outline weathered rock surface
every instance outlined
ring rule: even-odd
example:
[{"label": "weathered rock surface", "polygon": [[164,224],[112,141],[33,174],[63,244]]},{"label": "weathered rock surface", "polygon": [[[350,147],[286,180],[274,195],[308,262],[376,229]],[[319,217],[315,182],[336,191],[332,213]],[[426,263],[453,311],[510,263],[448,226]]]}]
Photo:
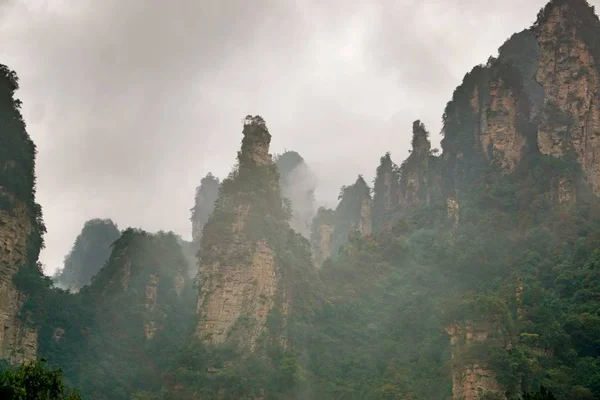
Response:
[{"label": "weathered rock surface", "polygon": [[272,310],[279,281],[273,250],[264,242],[260,241],[254,251],[250,265],[224,265],[220,263],[216,263],[202,272],[207,280],[203,283],[198,302],[198,310],[202,317],[197,333],[205,341],[214,345],[223,343],[232,335],[251,351],[255,350],[257,340],[264,331],[268,314]]},{"label": "weathered rock surface", "polygon": [[447,325],[446,332],[450,338],[450,343],[452,351],[452,356],[454,364],[452,367],[453,393],[453,399],[458,400],[481,400],[485,394],[492,394],[504,398],[503,391],[495,376],[495,373],[483,362],[472,362],[465,363],[461,361],[456,362],[456,359],[461,357],[470,345],[484,343],[488,338],[489,333],[492,328],[487,324],[475,324],[470,322],[461,325],[457,324]]},{"label": "weathered rock surface", "polygon": [[25,298],[15,285],[13,279],[18,272],[25,268],[35,273],[40,273],[37,263],[39,252],[43,242],[42,237],[45,229],[41,217],[41,208],[35,202],[35,146],[27,134],[20,110],[20,102],[13,96],[19,86],[16,74],[0,63],[0,133],[2,145],[0,149],[0,359],[7,359],[17,363],[35,358],[37,350],[37,333],[25,319],[21,318],[20,311]]},{"label": "weathered rock surface", "polygon": [[335,221],[335,211],[321,207],[313,219],[311,230],[311,244],[313,255],[313,259],[316,266],[321,266],[324,261],[332,255],[333,230]]},{"label": "weathered rock surface", "polygon": [[[215,214],[206,225],[201,244],[201,257],[199,261],[199,294],[197,306],[198,320],[196,336],[207,344],[216,345],[231,341],[251,353],[257,351],[259,340],[266,331],[267,317],[276,310],[284,314],[288,308],[285,298],[285,290],[281,285],[282,272],[278,263],[275,249],[271,243],[274,237],[289,229],[287,219],[292,210],[286,210],[279,186],[277,169],[269,152],[270,135],[262,117],[247,117],[244,125],[242,147],[238,155],[239,167],[223,184],[223,189],[216,203]],[[282,231],[271,231],[270,226],[281,226]]]}]

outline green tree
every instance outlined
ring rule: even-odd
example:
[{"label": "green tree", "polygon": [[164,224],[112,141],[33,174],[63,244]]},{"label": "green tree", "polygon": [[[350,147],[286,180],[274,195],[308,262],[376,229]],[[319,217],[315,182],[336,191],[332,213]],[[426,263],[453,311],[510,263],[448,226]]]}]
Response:
[{"label": "green tree", "polygon": [[72,390],[69,391],[63,383],[63,376],[62,369],[50,369],[45,358],[41,360],[22,364],[18,369],[7,369],[0,377],[0,398],[7,400],[80,400],[81,398],[77,392]]}]

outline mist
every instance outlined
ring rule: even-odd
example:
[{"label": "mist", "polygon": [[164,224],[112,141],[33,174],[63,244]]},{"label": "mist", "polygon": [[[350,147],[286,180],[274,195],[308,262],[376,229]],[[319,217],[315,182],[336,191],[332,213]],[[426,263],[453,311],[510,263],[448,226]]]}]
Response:
[{"label": "mist", "polygon": [[[388,150],[398,163],[407,156],[411,122],[419,117],[432,132],[433,147],[439,139],[442,109],[467,70],[487,59],[509,35],[530,24],[544,1],[508,1],[484,6],[476,1],[338,2],[244,2],[231,0],[214,3],[180,0],[171,3],[138,1],[69,2],[57,0],[4,0],[0,9],[0,58],[19,73],[21,88],[18,93],[29,132],[38,147],[37,169],[38,197],[48,229],[42,262],[48,275],[60,266],[84,222],[93,218],[111,218],[122,226],[138,226],[150,231],[171,230],[190,240],[189,213],[198,180],[210,171],[221,178],[229,173],[240,139],[239,120],[249,113],[259,113],[265,117],[273,134],[273,152],[280,152],[286,148],[298,151],[318,174],[317,203],[334,207],[340,186],[352,183],[359,172],[370,182],[378,159]],[[371,138],[369,146],[363,145],[364,136]]]},{"label": "mist", "polygon": [[[266,399],[329,400],[520,400],[527,399],[588,400],[600,398],[600,164],[595,156],[600,152],[600,19],[586,0],[509,0],[500,3],[469,0],[254,1],[140,0],[122,1],[0,0],[0,257],[0,395],[44,390],[46,373],[88,398],[124,400]],[[53,397],[80,400],[78,393],[67,394],[60,384]]]}]

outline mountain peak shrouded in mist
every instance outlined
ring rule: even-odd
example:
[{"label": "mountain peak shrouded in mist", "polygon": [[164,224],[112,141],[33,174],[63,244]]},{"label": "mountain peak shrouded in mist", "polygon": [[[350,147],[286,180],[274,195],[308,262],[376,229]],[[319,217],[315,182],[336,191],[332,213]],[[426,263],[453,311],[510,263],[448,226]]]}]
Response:
[{"label": "mountain peak shrouded in mist", "polygon": [[112,244],[119,238],[120,234],[116,224],[111,219],[92,219],[85,223],[70,252],[65,258],[63,269],[57,271],[54,277],[55,283],[59,286],[75,292],[79,291],[84,286],[90,284],[93,276],[96,275],[105,264],[109,258]]},{"label": "mountain peak shrouded in mist", "polygon": [[279,171],[280,185],[284,197],[291,201],[292,215],[290,222],[291,227],[306,237],[310,235],[310,224],[315,212],[316,205],[315,196],[315,192],[317,185],[317,179],[316,175],[301,156],[296,151],[287,151],[282,154],[275,157],[275,163]]},{"label": "mountain peak shrouded in mist", "polygon": [[194,206],[191,210],[191,215],[190,220],[192,223],[192,241],[198,245],[199,245],[202,234],[203,228],[214,208],[214,204],[218,197],[221,183],[210,171],[201,181],[199,186],[196,189],[194,201]]}]

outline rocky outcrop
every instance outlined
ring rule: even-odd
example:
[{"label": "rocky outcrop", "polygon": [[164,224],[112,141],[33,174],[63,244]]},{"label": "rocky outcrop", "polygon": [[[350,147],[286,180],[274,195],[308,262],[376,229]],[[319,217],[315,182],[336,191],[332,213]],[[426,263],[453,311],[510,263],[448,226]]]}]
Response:
[{"label": "rocky outcrop", "polygon": [[[150,341],[165,327],[167,316],[172,309],[180,312],[187,306],[182,303],[182,294],[187,285],[188,264],[175,235],[166,233],[152,234],[128,228],[115,243],[110,257],[105,268],[100,271],[86,295],[94,296],[98,305],[97,317],[102,321],[118,314],[129,315],[129,320],[122,322],[128,326],[122,330],[131,332],[132,337],[136,336],[136,332],[143,332],[146,339]],[[137,319],[140,321],[139,325],[133,322]],[[113,320],[112,325],[118,327]]]},{"label": "rocky outcrop", "polygon": [[397,165],[391,159],[389,151],[380,160],[380,164],[377,168],[373,191],[373,205],[372,210],[373,228],[374,232],[385,231],[390,229],[393,222],[393,213],[398,207],[400,185],[400,171]]},{"label": "rocky outcrop", "polygon": [[472,346],[484,343],[488,338],[489,333],[492,328],[489,324],[476,324],[472,322],[468,322],[462,325],[456,324],[448,325],[445,329],[450,338],[450,342],[452,353],[453,364],[452,369],[452,391],[454,400],[480,400],[484,398],[484,395],[495,395],[499,399],[505,399],[503,391],[495,376],[495,374],[483,361],[466,362],[462,360],[466,351]]},{"label": "rocky outcrop", "polygon": [[446,214],[448,219],[451,221],[453,226],[456,227],[458,226],[460,218],[460,205],[458,201],[455,197],[448,197],[447,200],[447,210]]},{"label": "rocky outcrop", "polygon": [[297,152],[291,151],[287,151],[277,157],[275,161],[279,172],[279,182],[283,196],[291,202],[292,214],[290,221],[290,226],[299,233],[308,238],[310,234],[310,227],[311,221],[315,214],[315,198],[314,193],[317,186],[317,179],[314,173],[304,160]]},{"label": "rocky outcrop", "polygon": [[597,155],[600,151],[600,91],[599,54],[595,41],[600,32],[600,23],[589,5],[584,1],[553,1],[545,8],[536,28],[537,41],[542,50],[538,62],[536,78],[543,85],[546,99],[538,134],[538,145],[541,153],[561,158],[572,150],[575,155],[595,193],[600,195],[600,160]]},{"label": "rocky outcrop", "polygon": [[224,181],[220,195],[217,201],[214,214],[206,225],[201,244],[201,257],[199,261],[199,294],[197,306],[198,320],[196,336],[211,346],[233,341],[247,352],[253,353],[260,349],[259,342],[267,333],[266,320],[274,312],[286,315],[289,305],[287,301],[287,289],[282,281],[284,274],[278,256],[277,238],[290,229],[288,223],[292,210],[286,206],[280,190],[277,169],[269,153],[270,134],[262,117],[246,117],[243,132],[242,148],[238,155],[239,167]]},{"label": "rocky outcrop", "polygon": [[[144,306],[146,310],[144,318],[144,332],[147,339],[152,339],[161,325],[163,325],[166,314],[158,309],[158,291],[159,277],[155,274],[151,274],[145,288],[145,297]],[[177,284],[174,278],[173,286],[177,288],[178,282]]]},{"label": "rocky outcrop", "polygon": [[197,334],[207,342],[214,345],[224,343],[227,339],[232,338],[241,343],[251,351],[255,351],[257,341],[265,329],[267,317],[275,304],[275,298],[279,282],[279,277],[277,273],[274,251],[262,240],[253,252],[252,259],[249,265],[224,265],[216,262],[202,272],[207,278],[203,283],[198,302],[198,309],[202,316],[202,321],[198,326]]},{"label": "rocky outcrop", "polygon": [[401,177],[398,203],[401,209],[405,210],[424,205],[428,205],[431,199],[430,186],[430,171],[429,167],[431,155],[431,144],[428,137],[429,135],[424,126],[421,122],[417,120],[413,124],[412,150],[409,156],[400,167],[400,173]]},{"label": "rocky outcrop", "polygon": [[522,158],[525,147],[525,137],[517,130],[517,97],[511,88],[506,85],[507,84],[500,77],[498,80],[491,82],[489,87],[490,101],[484,113],[481,114],[481,131],[478,135],[482,150],[490,162],[494,161],[498,162],[502,171],[506,173],[513,172],[519,162]]},{"label": "rocky outcrop", "polygon": [[321,266],[325,260],[332,255],[332,249],[333,231],[335,220],[335,211],[321,207],[318,210],[311,224],[311,246],[313,254],[313,259],[316,266]]},{"label": "rocky outcrop", "polygon": [[203,228],[213,211],[215,202],[218,198],[220,186],[221,185],[219,179],[213,176],[212,173],[208,173],[201,181],[200,185],[196,189],[194,206],[191,210],[192,234],[192,240],[198,248],[201,239]]},{"label": "rocky outcrop", "polygon": [[43,243],[42,236],[45,230],[41,217],[41,208],[35,202],[35,146],[26,131],[20,111],[20,102],[13,97],[18,87],[18,80],[14,72],[0,64],[0,134],[2,141],[0,148],[0,358],[14,362],[35,359],[37,350],[37,331],[30,326],[29,321],[20,318],[20,310],[25,298],[15,284],[14,278],[21,272],[28,271],[24,275],[32,276],[41,274],[41,270],[37,263],[38,255]]},{"label": "rocky outcrop", "polygon": [[29,327],[18,317],[20,309],[25,298],[17,289],[13,283],[12,279],[20,267],[26,262],[28,241],[32,228],[26,208],[23,204],[14,204],[11,212],[5,211],[0,211],[0,358],[18,362],[35,359],[37,346],[37,332]]},{"label": "rocky outcrop", "polygon": [[335,255],[338,251],[348,240],[349,235],[356,234],[363,236],[368,236],[372,234],[371,201],[370,189],[361,175],[353,185],[342,188],[339,198],[340,202],[335,211],[335,219],[333,231],[333,241],[330,254]]},{"label": "rocky outcrop", "polygon": [[556,204],[571,205],[575,203],[577,199],[577,194],[575,186],[570,178],[562,176],[558,176],[552,178],[550,182],[550,190],[548,194],[552,202]]},{"label": "rocky outcrop", "polygon": [[86,222],[81,232],[78,236],[72,249],[65,259],[64,268],[58,272],[53,278],[57,286],[65,288],[73,292],[77,292],[84,286],[90,284],[92,278],[104,266],[110,255],[111,249],[111,245],[119,238],[120,233],[116,225],[111,219],[93,219]]}]

